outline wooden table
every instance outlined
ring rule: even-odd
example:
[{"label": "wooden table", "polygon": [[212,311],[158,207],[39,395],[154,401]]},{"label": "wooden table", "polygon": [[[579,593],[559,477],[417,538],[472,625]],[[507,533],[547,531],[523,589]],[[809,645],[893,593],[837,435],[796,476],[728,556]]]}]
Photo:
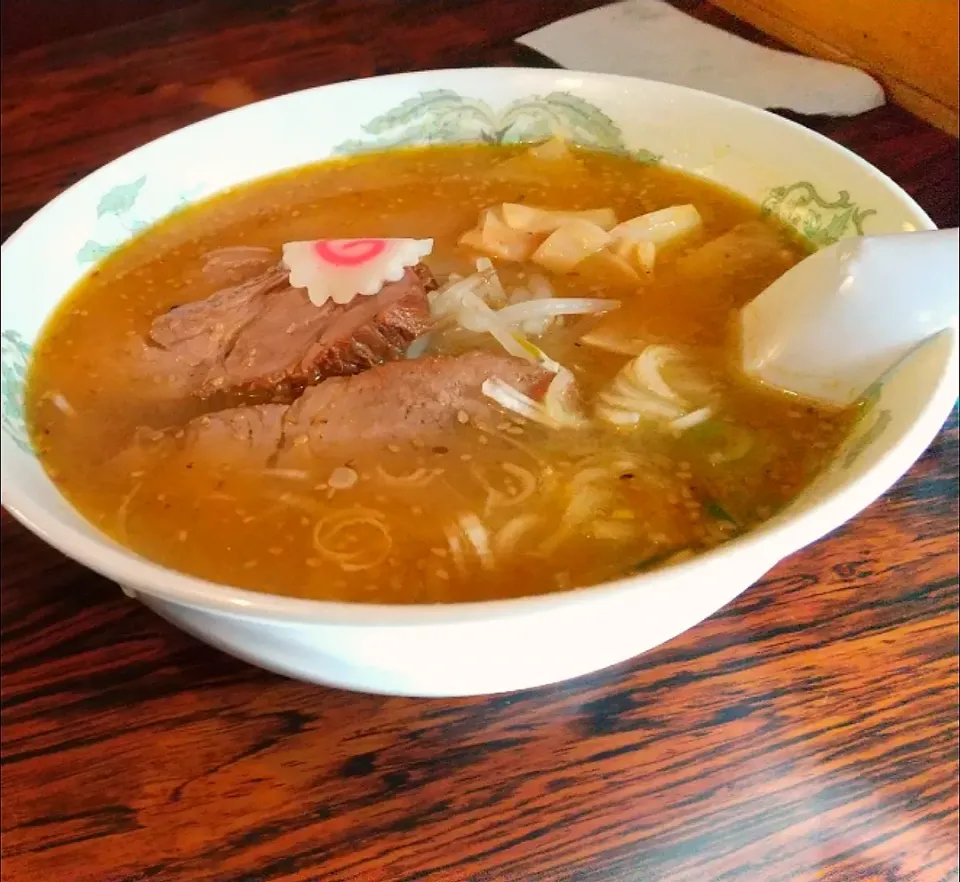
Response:
[{"label": "wooden table", "polygon": [[[2,536],[2,877],[5,882],[388,880],[783,882],[790,880],[957,880],[958,872],[958,435],[956,413],[931,448],[885,498],[825,541],[781,564],[764,580],[702,625],[635,661],[575,682],[512,696],[450,701],[421,701],[348,694],[280,679],[235,661],[172,629],[110,584],[60,556],[4,516]],[[129,2],[64,3],[7,1],[2,101],[2,230],[5,237],[51,197],[104,162],[152,138],[236,103],[346,78],[407,69],[530,61],[511,41],[531,28],[593,3],[478,0],[415,2],[246,3],[241,0],[142,0],[140,22],[123,24]],[[958,142],[890,106],[855,119],[806,121],[870,160],[907,188],[941,225],[958,225]],[[706,5],[687,3],[699,16],[728,25],[732,21]]]}]

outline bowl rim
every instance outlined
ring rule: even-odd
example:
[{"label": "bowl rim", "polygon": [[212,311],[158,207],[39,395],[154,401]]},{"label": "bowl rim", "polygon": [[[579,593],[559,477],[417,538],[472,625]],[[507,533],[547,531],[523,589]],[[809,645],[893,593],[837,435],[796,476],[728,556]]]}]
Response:
[{"label": "bowl rim", "polygon": [[[900,440],[847,486],[827,492],[824,498],[800,513],[772,519],[751,532],[686,561],[591,586],[516,598],[437,604],[376,604],[308,599],[239,588],[181,573],[148,560],[99,533],[87,534],[78,526],[60,524],[19,485],[4,459],[2,466],[3,507],[32,533],[67,556],[120,585],[165,601],[230,616],[299,624],[383,626],[447,625],[512,618],[645,592],[653,593],[676,581],[729,575],[738,559],[753,582],[781,560],[840,526],[887,491],[916,461],[937,434],[956,402],[958,338],[954,331],[950,355],[918,416],[905,430]],[[97,168],[42,207],[2,244],[2,254],[38,223],[76,188],[137,152],[230,115],[248,113],[254,108],[296,96],[353,87],[364,83],[442,78],[453,75],[497,80],[520,76],[556,85],[556,80],[574,78],[626,89],[641,87],[673,94],[679,100],[706,101],[762,118],[780,127],[787,138],[804,139],[832,150],[876,180],[922,220],[917,229],[936,229],[926,212],[888,176],[844,146],[793,121],[741,102],[687,87],[635,77],[563,69],[514,67],[478,67],[437,69],[359,78],[290,92],[207,117],[145,143]],[[75,512],[93,530],[97,529]]]}]

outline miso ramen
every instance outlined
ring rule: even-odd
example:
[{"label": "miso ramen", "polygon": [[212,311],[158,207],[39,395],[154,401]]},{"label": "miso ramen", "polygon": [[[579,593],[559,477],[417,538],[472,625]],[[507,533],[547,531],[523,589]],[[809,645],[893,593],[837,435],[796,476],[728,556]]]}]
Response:
[{"label": "miso ramen", "polygon": [[163,566],[230,585],[305,598],[392,603],[453,602],[518,596],[589,586],[681,560],[739,536],[772,516],[804,488],[847,434],[853,413],[832,411],[750,383],[738,371],[737,311],[806,253],[806,245],[755,206],[699,178],[619,156],[587,152],[553,141],[534,147],[455,146],[397,150],[311,165],[244,185],[167,218],[111,255],[79,284],[50,321],[35,348],[26,402],[33,442],[50,477],[80,512],[115,540]]}]

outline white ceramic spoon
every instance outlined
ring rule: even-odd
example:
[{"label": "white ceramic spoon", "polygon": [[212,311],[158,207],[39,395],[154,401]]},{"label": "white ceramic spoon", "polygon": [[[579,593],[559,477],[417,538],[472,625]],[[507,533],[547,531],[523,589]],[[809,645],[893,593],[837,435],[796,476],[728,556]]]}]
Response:
[{"label": "white ceramic spoon", "polygon": [[867,388],[926,339],[958,324],[960,237],[955,229],[845,239],[817,252],[791,268],[741,311],[742,367],[747,374],[763,383],[830,404],[846,407],[858,400]]}]

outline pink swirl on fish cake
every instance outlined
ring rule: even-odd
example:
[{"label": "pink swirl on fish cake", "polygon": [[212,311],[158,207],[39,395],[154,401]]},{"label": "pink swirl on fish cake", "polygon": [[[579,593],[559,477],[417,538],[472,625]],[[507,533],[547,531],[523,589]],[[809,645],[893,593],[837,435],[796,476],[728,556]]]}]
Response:
[{"label": "pink swirl on fish cake", "polygon": [[364,239],[320,240],[315,243],[314,248],[317,257],[333,266],[358,266],[371,261],[383,253],[387,246],[387,240],[372,238]]}]

